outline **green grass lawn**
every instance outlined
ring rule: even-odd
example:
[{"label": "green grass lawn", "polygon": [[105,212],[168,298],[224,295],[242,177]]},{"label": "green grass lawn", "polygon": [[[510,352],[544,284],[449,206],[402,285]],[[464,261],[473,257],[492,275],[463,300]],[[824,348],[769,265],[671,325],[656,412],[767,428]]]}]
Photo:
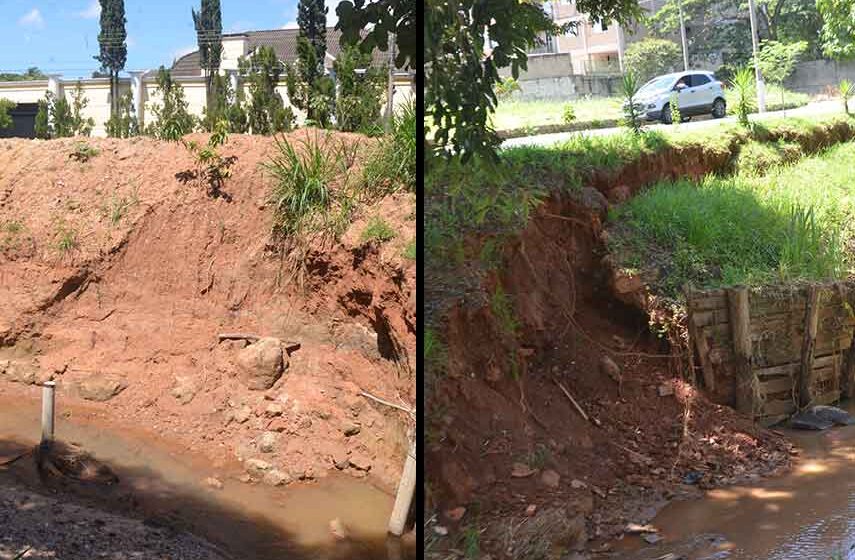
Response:
[{"label": "green grass lawn", "polygon": [[[801,279],[822,280],[839,279],[853,274],[853,242],[855,238],[855,188],[851,171],[855,165],[855,143],[847,142],[793,164],[774,167],[765,175],[756,174],[747,160],[739,165],[746,170],[727,178],[709,177],[699,182],[684,180],[660,183],[613,211],[614,235],[610,236],[610,247],[619,256],[622,266],[634,269],[653,266],[658,269],[659,279],[653,283],[663,295],[676,296],[685,282],[704,288],[738,284],[754,284]],[[747,150],[748,158],[757,157],[757,151]]]},{"label": "green grass lawn", "polygon": [[[538,126],[564,124],[563,117],[564,108],[568,103],[572,106],[576,118],[574,122],[593,122],[622,118],[621,110],[623,99],[619,97],[588,97],[570,101],[501,101],[492,119],[495,130],[507,130]],[[767,86],[767,110],[775,110],[785,106],[803,105],[809,102],[809,95],[784,90],[783,105],[781,94],[783,89],[776,86]],[[726,90],[729,113],[735,104],[732,90]]]}]

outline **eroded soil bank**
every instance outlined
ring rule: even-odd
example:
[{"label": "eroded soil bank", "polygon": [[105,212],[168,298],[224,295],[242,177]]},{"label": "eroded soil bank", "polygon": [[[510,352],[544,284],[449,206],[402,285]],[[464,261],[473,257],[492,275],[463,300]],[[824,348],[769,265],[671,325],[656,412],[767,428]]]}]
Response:
[{"label": "eroded soil bank", "polygon": [[[70,412],[85,406],[102,425],[132,423],[159,440],[205,457],[210,465],[240,465],[234,483],[260,491],[293,485],[335,489],[338,478],[379,488],[386,497],[393,493],[405,459],[410,416],[365,397],[363,392],[409,407],[415,402],[415,262],[404,255],[415,236],[414,196],[404,192],[359,205],[340,240],[310,245],[304,286],[291,281],[287,262],[272,239],[273,209],[268,202],[272,180],[260,168],[275,148],[271,139],[234,135],[221,151],[239,158],[223,189],[228,197],[210,198],[202,185],[181,182],[176,175],[195,167],[185,147],[142,137],[128,140],[85,139],[100,152],[85,163],[68,159],[79,139],[48,141],[3,140],[0,144],[0,357],[0,392],[32,404],[39,398],[31,384],[53,378],[58,383],[57,394]],[[219,340],[222,333],[244,333],[273,339],[283,356],[272,385],[260,388],[248,382],[240,355],[255,346],[251,340]],[[336,178],[334,189],[355,178],[371,141],[358,135],[333,135],[329,141],[354,147],[355,161]],[[365,225],[379,216],[396,232],[390,242],[363,241]],[[302,130],[287,137],[295,142],[308,132]]]}]

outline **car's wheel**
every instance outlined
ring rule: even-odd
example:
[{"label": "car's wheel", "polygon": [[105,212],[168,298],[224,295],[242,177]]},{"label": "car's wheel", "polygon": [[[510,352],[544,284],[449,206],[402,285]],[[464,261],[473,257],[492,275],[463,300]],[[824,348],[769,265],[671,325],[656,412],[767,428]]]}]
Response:
[{"label": "car's wheel", "polygon": [[660,119],[663,124],[672,124],[672,118],[670,105],[671,104],[667,103],[662,107],[661,112]]},{"label": "car's wheel", "polygon": [[715,118],[723,118],[726,114],[726,105],[724,100],[718,97],[714,102],[712,108],[712,116]]}]

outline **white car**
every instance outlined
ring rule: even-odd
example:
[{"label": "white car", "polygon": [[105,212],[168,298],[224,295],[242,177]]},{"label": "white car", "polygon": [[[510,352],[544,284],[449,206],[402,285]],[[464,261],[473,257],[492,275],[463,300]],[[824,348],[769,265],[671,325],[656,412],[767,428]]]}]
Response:
[{"label": "white car", "polygon": [[635,107],[649,120],[658,120],[669,125],[673,121],[670,106],[672,93],[676,92],[681,117],[690,117],[695,115],[710,114],[715,118],[723,118],[726,114],[726,103],[722,83],[716,79],[712,72],[704,71],[684,71],[655,77],[641,87],[635,97]]}]

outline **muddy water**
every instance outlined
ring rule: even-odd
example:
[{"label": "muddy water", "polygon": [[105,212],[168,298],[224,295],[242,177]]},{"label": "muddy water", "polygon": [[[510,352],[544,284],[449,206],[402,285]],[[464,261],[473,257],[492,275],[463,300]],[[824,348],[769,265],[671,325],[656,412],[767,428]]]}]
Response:
[{"label": "muddy water", "polygon": [[[284,489],[242,483],[236,479],[240,473],[238,465],[216,469],[202,457],[141,437],[142,433],[110,426],[108,422],[66,418],[60,408],[56,428],[57,439],[78,444],[117,473],[121,481],[116,487],[68,488],[81,498],[111,509],[120,509],[144,517],[152,523],[188,530],[216,544],[240,559],[314,559],[341,558],[393,560],[415,558],[415,548],[385,541],[385,532],[394,497],[364,482],[347,477],[330,477],[313,484],[300,484]],[[0,398],[0,442],[30,446],[38,442],[40,405],[34,402],[11,402]],[[31,465],[22,460],[12,473],[25,483],[40,484]],[[333,518],[341,519],[352,537],[345,542],[338,542],[331,536],[329,525]],[[201,481],[210,476],[217,476],[225,485],[219,490],[208,487]]]},{"label": "muddy water", "polygon": [[[756,484],[719,489],[708,492],[703,499],[671,503],[652,521],[665,540],[657,545],[630,555],[638,559],[659,558],[669,552],[687,559],[769,560],[810,559],[822,560],[839,559],[855,560],[855,426],[834,427],[821,433],[780,429],[802,450],[793,472],[780,478],[760,481]],[[849,412],[855,412],[855,404],[848,403]]]}]

